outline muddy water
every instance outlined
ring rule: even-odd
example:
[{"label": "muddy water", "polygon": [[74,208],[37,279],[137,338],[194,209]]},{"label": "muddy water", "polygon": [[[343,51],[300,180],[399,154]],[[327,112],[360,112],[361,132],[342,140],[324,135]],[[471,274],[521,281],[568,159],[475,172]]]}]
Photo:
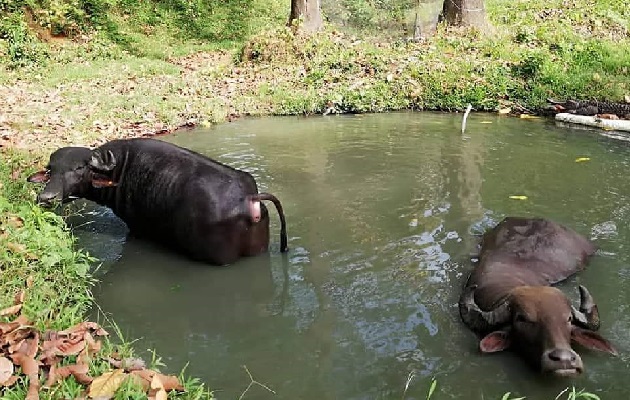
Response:
[{"label": "muddy water", "polygon": [[[253,173],[262,189],[280,197],[287,215],[290,251],[285,257],[278,253],[278,219],[273,211],[271,254],[244,260],[224,269],[193,263],[143,242],[124,238],[125,228],[108,213],[96,208],[93,223],[76,229],[83,242],[95,255],[105,258],[95,295],[103,312],[114,319],[128,338],[142,338],[134,344],[142,354],[155,347],[173,372],[187,365],[187,372],[206,381],[220,399],[237,399],[251,381],[244,368],[276,394],[254,385],[244,397],[253,399],[401,399],[409,376],[406,399],[424,399],[432,377],[439,383],[434,399],[498,399],[505,391],[535,399],[551,399],[569,384],[589,390],[607,399],[627,398],[630,388],[626,375],[630,364],[630,227],[630,149],[625,143],[601,137],[596,133],[557,127],[553,123],[474,115],[469,118],[465,137],[460,134],[461,116],[424,113],[398,113],[378,115],[246,120],[164,138]],[[476,337],[460,323],[456,305],[460,289],[471,267],[470,258],[476,244],[475,235],[508,215],[544,216],[564,223],[595,240],[600,249],[587,270],[560,286],[577,302],[577,283],[587,285],[597,300],[603,323],[601,332],[619,347],[619,358],[581,350],[587,371],[579,379],[544,379],[511,354],[479,355]],[[509,199],[511,195],[527,196],[526,200]],[[589,157],[590,161],[576,162],[578,157]]]}]

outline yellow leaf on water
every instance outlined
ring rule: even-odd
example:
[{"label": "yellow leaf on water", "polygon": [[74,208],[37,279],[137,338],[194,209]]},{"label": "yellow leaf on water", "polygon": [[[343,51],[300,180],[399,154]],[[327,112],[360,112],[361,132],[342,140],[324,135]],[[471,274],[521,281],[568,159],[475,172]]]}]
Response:
[{"label": "yellow leaf on water", "polygon": [[540,117],[528,114],[521,114],[518,116],[522,119],[540,119]]},{"label": "yellow leaf on water", "polygon": [[528,197],[524,195],[510,195],[509,197],[510,199],[521,200],[526,200]]},{"label": "yellow leaf on water", "polygon": [[590,161],[590,157],[580,157],[576,158],[575,162],[581,162]]},{"label": "yellow leaf on water", "polygon": [[113,371],[107,372],[93,380],[89,387],[88,394],[89,397],[94,398],[98,397],[109,398],[113,397],[116,391],[127,378],[127,374],[121,369],[117,369]]},{"label": "yellow leaf on water", "polygon": [[484,124],[492,124],[492,121],[482,121],[479,123]]}]

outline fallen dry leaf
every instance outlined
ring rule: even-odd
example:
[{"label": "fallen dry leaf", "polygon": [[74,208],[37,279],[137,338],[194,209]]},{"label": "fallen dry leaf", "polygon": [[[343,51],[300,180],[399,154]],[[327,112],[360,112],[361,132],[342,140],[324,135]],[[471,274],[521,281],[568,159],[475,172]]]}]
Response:
[{"label": "fallen dry leaf", "polygon": [[17,321],[10,321],[12,322],[0,323],[0,335],[3,335],[14,330],[20,326],[20,323]]},{"label": "fallen dry leaf", "polygon": [[5,357],[0,357],[0,384],[3,384],[9,380],[13,374],[14,370],[13,362]]},{"label": "fallen dry leaf", "polygon": [[24,221],[20,216],[14,215],[10,215],[8,218],[8,224],[12,226],[13,227],[18,228],[23,227],[24,223]]},{"label": "fallen dry leaf", "polygon": [[117,369],[113,371],[107,372],[100,376],[95,378],[91,383],[88,390],[88,397],[94,398],[99,397],[103,397],[108,398],[113,397],[116,391],[128,376],[122,369]]},{"label": "fallen dry leaf", "polygon": [[140,385],[145,392],[149,390],[150,390],[150,382],[138,375],[133,373],[136,371],[132,371],[132,373],[128,374],[129,379],[130,379],[135,382],[139,387]]},{"label": "fallen dry leaf", "polygon": [[1,384],[1,386],[7,387],[11,387],[12,386],[18,381],[19,377],[15,375],[12,375],[8,380]]},{"label": "fallen dry leaf", "polygon": [[162,388],[160,389],[153,389],[149,392],[148,396],[148,400],[166,400],[168,399],[168,395],[166,391]]},{"label": "fallen dry leaf", "polygon": [[21,310],[22,306],[22,304],[16,304],[18,305],[11,306],[4,309],[0,310],[0,316],[4,316],[16,314]]},{"label": "fallen dry leaf", "polygon": [[117,368],[121,368],[127,371],[132,371],[145,369],[146,365],[142,359],[138,358],[128,358],[121,360],[119,360],[109,357],[105,359],[113,366]]},{"label": "fallen dry leaf", "polygon": [[20,326],[24,326],[31,325],[31,323],[25,315],[20,315],[12,322],[14,322],[18,323]]},{"label": "fallen dry leaf", "polygon": [[174,390],[183,391],[184,389],[179,380],[176,376],[164,375],[152,370],[146,369],[141,370],[135,370],[130,373],[140,376],[156,388],[163,387],[166,391]]},{"label": "fallen dry leaf", "polygon": [[37,353],[39,349],[39,334],[35,331],[31,331],[31,336],[20,340],[9,345],[8,349],[9,353],[19,353],[31,358],[34,358]]},{"label": "fallen dry leaf", "polygon": [[57,368],[54,364],[51,366],[47,380],[45,386],[50,387],[54,385],[58,381],[66,378],[71,375],[73,375],[77,382],[86,385],[90,384],[94,380],[88,373],[89,368],[87,364],[72,364]]},{"label": "fallen dry leaf", "polygon": [[24,374],[28,376],[29,380],[29,386],[25,400],[39,400],[39,375],[38,377],[39,367],[38,362],[33,358],[25,355],[21,353],[17,353],[12,355],[13,362],[21,367]]},{"label": "fallen dry leaf", "polygon": [[12,355],[13,362],[18,365],[22,368],[22,372],[26,375],[30,375],[37,374],[39,369],[38,362],[33,358],[21,353],[16,354]]},{"label": "fallen dry leaf", "polygon": [[7,333],[1,338],[0,343],[4,346],[8,345],[9,349],[9,354],[16,351],[20,348],[22,340],[33,337],[35,330],[32,326],[24,326],[22,325],[17,328]]},{"label": "fallen dry leaf", "polygon": [[23,290],[21,290],[17,293],[16,294],[14,300],[14,304],[17,305],[24,303],[25,295],[25,291]]},{"label": "fallen dry leaf", "polygon": [[12,243],[14,242],[10,242],[6,244],[7,249],[11,251],[13,253],[22,253],[26,251],[26,246],[22,244]]},{"label": "fallen dry leaf", "polygon": [[26,280],[26,286],[27,288],[31,288],[33,285],[34,281],[34,277],[31,275],[29,275]]},{"label": "fallen dry leaf", "polygon": [[78,355],[85,347],[86,343],[83,337],[75,337],[71,338],[58,338],[52,341],[45,341],[42,345],[42,360],[47,359],[51,359],[57,356],[61,356]]},{"label": "fallen dry leaf", "polygon": [[62,331],[58,331],[59,335],[71,335],[75,334],[82,335],[87,331],[91,331],[97,336],[105,336],[109,334],[95,322],[84,321],[72,327]]}]

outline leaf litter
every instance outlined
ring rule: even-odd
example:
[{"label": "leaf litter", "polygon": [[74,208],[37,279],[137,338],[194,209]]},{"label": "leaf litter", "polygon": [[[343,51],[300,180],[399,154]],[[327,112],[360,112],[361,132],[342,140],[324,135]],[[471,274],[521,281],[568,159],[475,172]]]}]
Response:
[{"label": "leaf litter", "polygon": [[[4,316],[5,321],[0,322],[0,387],[11,387],[23,376],[28,377],[29,384],[25,400],[39,400],[40,388],[49,389],[65,379],[72,377],[80,384],[86,386],[85,397],[96,399],[111,399],[124,382],[130,379],[145,390],[149,399],[166,399],[169,391],[185,391],[177,376],[165,375],[151,369],[147,369],[144,361],[138,358],[123,359],[115,353],[106,356],[101,354],[102,343],[100,338],[108,336],[108,332],[95,322],[85,321],[63,330],[53,330],[39,331],[26,316],[20,313],[26,294],[24,289],[15,295],[14,304],[0,310],[0,315]],[[114,368],[96,377],[90,375],[89,366],[95,357],[108,362]]]}]

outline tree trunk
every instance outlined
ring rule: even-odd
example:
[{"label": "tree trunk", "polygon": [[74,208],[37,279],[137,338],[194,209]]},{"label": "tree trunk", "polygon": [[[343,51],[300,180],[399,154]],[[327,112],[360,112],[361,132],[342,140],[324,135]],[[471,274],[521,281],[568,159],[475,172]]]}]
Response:
[{"label": "tree trunk", "polygon": [[442,14],[443,19],[451,26],[467,26],[479,28],[480,30],[484,30],[489,27],[484,5],[484,0],[444,0]]},{"label": "tree trunk", "polygon": [[291,11],[288,24],[290,27],[296,19],[302,18],[303,22],[300,28],[306,31],[313,32],[317,31],[321,28],[323,23],[320,8],[320,0],[291,0]]}]

